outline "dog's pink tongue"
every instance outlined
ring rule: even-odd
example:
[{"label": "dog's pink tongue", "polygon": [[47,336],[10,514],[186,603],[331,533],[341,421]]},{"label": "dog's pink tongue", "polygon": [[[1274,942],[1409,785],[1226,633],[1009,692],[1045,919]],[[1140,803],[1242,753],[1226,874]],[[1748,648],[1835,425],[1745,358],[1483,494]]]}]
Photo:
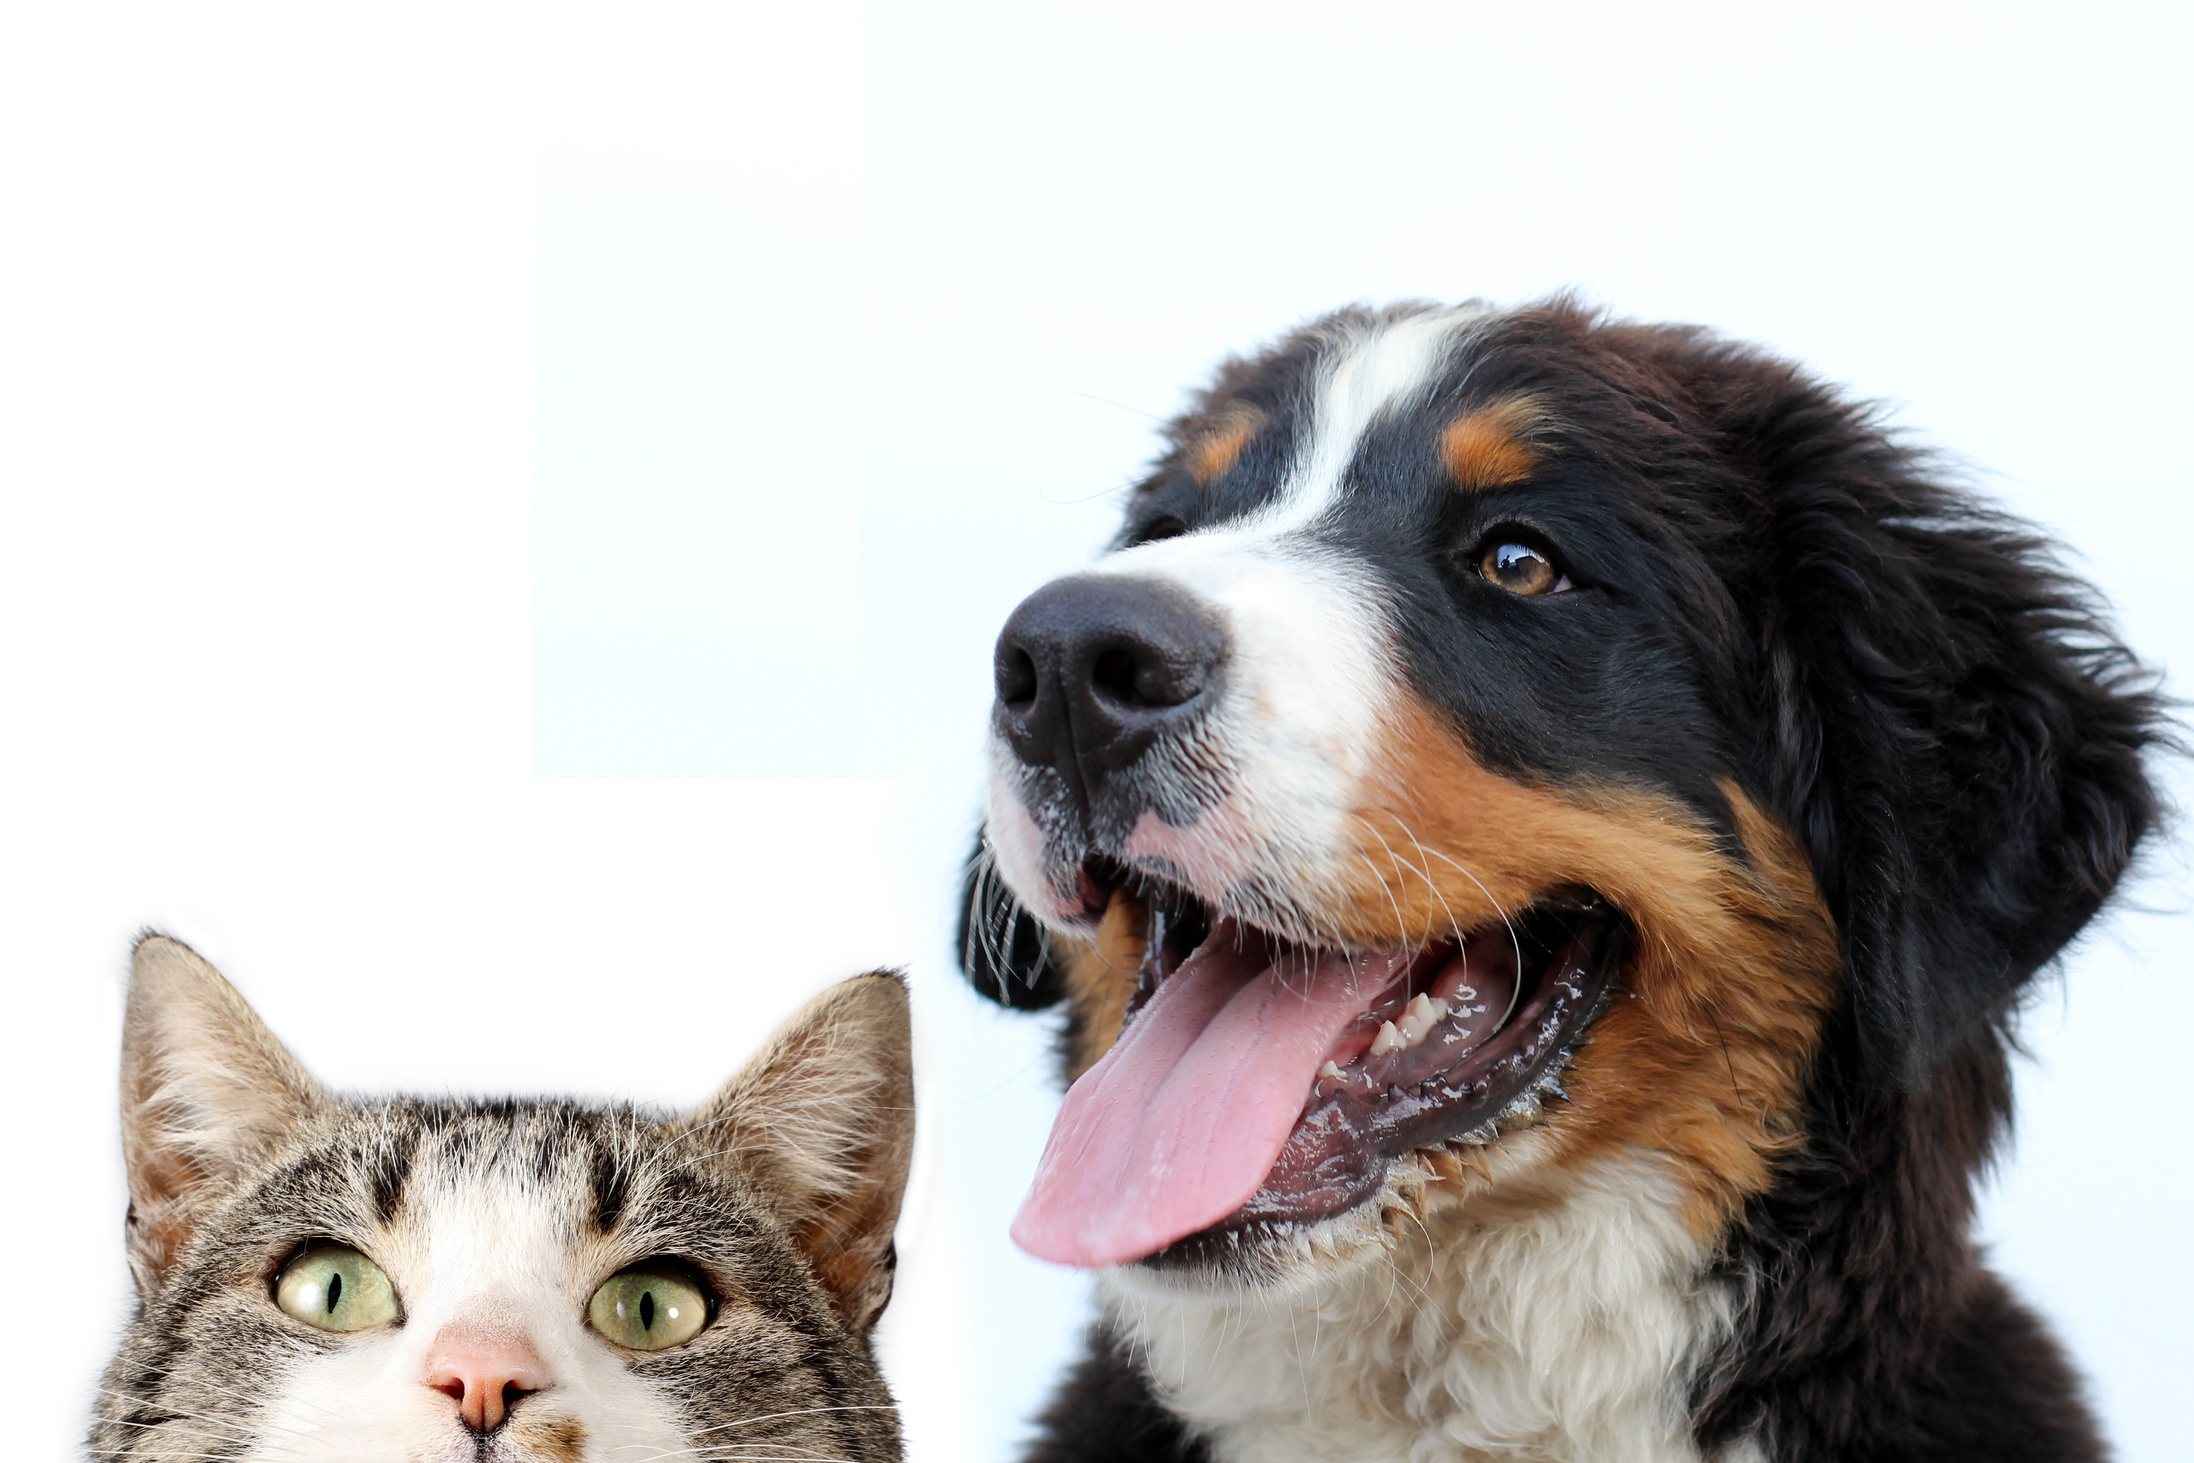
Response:
[{"label": "dog's pink tongue", "polygon": [[1408,963],[1408,955],[1321,958],[1307,973],[1299,956],[1274,967],[1261,941],[1243,941],[1229,920],[1161,986],[1113,1048],[1069,1090],[1012,1233],[1016,1244],[1041,1259],[1094,1268],[1139,1259],[1234,1212],[1260,1188],[1302,1111],[1317,1072],[1347,1026],[1382,995]]}]

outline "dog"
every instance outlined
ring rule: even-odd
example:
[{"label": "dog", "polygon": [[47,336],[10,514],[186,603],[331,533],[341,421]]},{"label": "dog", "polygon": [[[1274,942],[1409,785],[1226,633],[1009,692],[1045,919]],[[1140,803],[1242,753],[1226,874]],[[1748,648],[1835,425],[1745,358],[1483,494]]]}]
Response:
[{"label": "dog", "polygon": [[1562,298],[1522,308],[1347,308],[1225,366],[1177,421],[1107,553],[1021,602],[997,642],[985,816],[960,933],[968,977],[1012,1007],[1063,1005],[1070,1089],[1013,1236],[1037,1257],[1099,1271],[1100,1319],[1026,1456],[1037,1463],[1347,1460],[2089,1460],[2103,1454],[2075,1372],[2041,1323],[1981,1263],[1971,1237],[1972,1187],[2009,1115],[2011,1026],[2023,992],[2104,903],[2160,814],[2147,763],[2168,735],[2153,681],[2035,531],[1988,508],[1860,407],[1785,362],[1696,328],[1625,324]]}]

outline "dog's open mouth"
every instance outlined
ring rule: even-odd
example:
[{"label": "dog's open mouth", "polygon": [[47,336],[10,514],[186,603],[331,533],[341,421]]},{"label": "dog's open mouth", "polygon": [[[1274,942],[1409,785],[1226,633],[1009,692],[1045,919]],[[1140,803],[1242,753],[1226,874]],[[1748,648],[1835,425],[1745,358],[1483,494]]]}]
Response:
[{"label": "dog's open mouth", "polygon": [[1045,1259],[1091,1267],[1135,1261],[1192,1261],[1246,1231],[1279,1229],[1340,1214],[1379,1191],[1391,1160],[1414,1149],[1451,1141],[1489,1142],[1505,1123],[1537,1110],[1615,983],[1627,927],[1610,905],[1587,889],[1558,890],[1508,919],[1410,949],[1340,952],[1284,941],[1170,888],[1138,884],[1149,934],[1139,985],[1117,1044],[1070,1089],[1013,1234],[1023,1248]]}]

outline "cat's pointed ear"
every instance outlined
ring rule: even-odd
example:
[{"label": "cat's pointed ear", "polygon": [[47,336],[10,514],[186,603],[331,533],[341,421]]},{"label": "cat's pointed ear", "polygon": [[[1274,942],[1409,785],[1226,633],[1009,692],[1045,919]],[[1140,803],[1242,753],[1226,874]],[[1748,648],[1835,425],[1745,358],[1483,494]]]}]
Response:
[{"label": "cat's pointed ear", "polygon": [[908,1175],[914,1132],[911,1032],[906,987],[897,974],[877,973],[845,981],[822,992],[783,1026],[737,1076],[686,1120],[685,1131],[707,1150],[736,1160],[774,1199],[794,1240],[855,1332],[866,1332],[889,1301],[895,1258],[892,1239]]},{"label": "cat's pointed ear", "polygon": [[228,982],[188,946],[155,934],[135,948],[124,1026],[121,1072],[122,1133],[130,1197],[129,1254],[140,1292],[152,1296],[204,1214],[254,1165],[328,1098]]}]

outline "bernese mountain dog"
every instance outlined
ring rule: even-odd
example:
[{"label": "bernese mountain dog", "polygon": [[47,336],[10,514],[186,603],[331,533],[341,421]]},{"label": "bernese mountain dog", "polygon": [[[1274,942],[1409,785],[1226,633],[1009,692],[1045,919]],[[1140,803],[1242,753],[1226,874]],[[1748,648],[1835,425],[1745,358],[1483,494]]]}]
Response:
[{"label": "bernese mountain dog", "polygon": [[2067,1358],[1976,1253],[1971,1189],[2007,1122],[2013,1016],[2034,977],[2097,912],[2160,814],[2145,760],[2165,735],[2154,685],[2041,537],[1978,502],[1861,408],[1782,361],[1697,329],[1617,323],[1562,299],[1525,308],[1347,308],[1225,367],[1178,421],[1108,553],[1024,600],[997,641],[984,835],[969,872],[963,951],[972,981],[1012,1007],[1065,1005],[1066,1098],[1013,1236],[1032,1255],[1100,1272],[1101,1319],[1027,1456],[1042,1463],[1193,1459],[1225,1462],[2098,1459],[2103,1450]]}]

